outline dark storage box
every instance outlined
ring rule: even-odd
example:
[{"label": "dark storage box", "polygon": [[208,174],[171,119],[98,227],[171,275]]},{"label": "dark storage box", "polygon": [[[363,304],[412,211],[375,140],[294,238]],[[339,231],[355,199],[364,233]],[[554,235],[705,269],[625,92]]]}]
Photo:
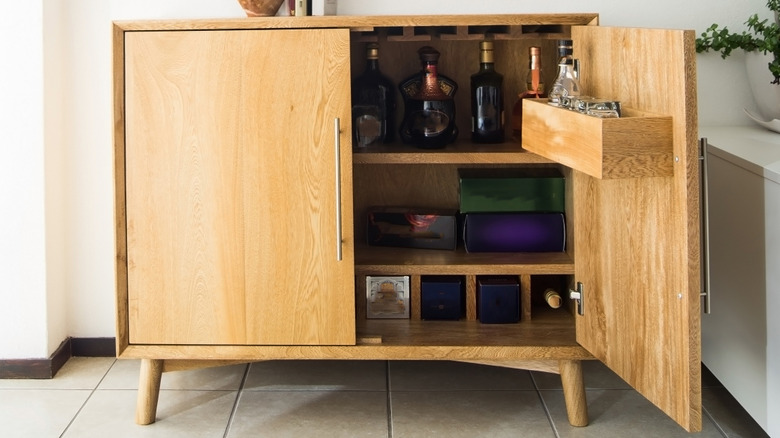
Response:
[{"label": "dark storage box", "polygon": [[490,213],[501,212],[565,212],[564,198],[565,188],[565,180],[558,170],[549,168],[537,169],[459,169],[460,183],[460,213],[486,212]]},{"label": "dark storage box", "polygon": [[473,213],[465,215],[464,224],[464,237],[465,247],[468,252],[560,252],[565,250],[565,222],[563,213]]},{"label": "dark storage box", "polygon": [[463,314],[463,281],[462,277],[456,276],[424,276],[421,281],[421,318],[427,320],[456,320],[461,318]]},{"label": "dark storage box", "polygon": [[480,322],[488,324],[515,323],[519,322],[520,318],[520,286],[517,277],[502,276],[500,277],[478,277],[477,282],[477,309]]},{"label": "dark storage box", "polygon": [[457,242],[457,227],[456,212],[418,208],[390,207],[376,207],[369,210],[367,221],[367,245],[433,249],[442,249],[455,250]]}]

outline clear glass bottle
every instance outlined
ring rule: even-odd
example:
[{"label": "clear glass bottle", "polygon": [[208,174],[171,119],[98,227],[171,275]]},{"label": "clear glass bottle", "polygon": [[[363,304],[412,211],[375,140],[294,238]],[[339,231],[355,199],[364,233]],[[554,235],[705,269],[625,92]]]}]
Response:
[{"label": "clear glass bottle", "polygon": [[[450,79],[444,84],[440,83],[438,72],[438,61],[440,53],[430,46],[425,46],[418,50],[423,69],[418,79],[419,85],[415,86],[416,81],[412,79],[405,80],[399,87],[404,97],[404,118],[401,124],[400,135],[403,141],[424,149],[442,148],[454,141],[458,134],[455,118],[455,105],[453,97],[457,89],[457,84]],[[412,91],[417,88],[416,92]]]},{"label": "clear glass bottle", "polygon": [[580,85],[577,72],[574,67],[572,40],[558,40],[558,55],[559,59],[558,66],[558,74],[549,92],[548,101],[551,105],[560,106],[565,106],[569,99],[580,95]]},{"label": "clear glass bottle", "polygon": [[480,46],[480,70],[470,77],[471,88],[472,141],[479,143],[499,143],[504,141],[504,110],[503,87],[503,75],[495,71],[493,41],[481,41]]},{"label": "clear glass bottle", "polygon": [[395,88],[391,80],[382,74],[379,68],[379,48],[377,43],[368,43],[366,51],[366,67],[364,72],[353,80],[352,89],[353,144],[357,148],[375,144],[391,142],[394,138],[396,103]]},{"label": "clear glass bottle", "polygon": [[546,98],[547,96],[542,75],[541,60],[541,48],[537,46],[533,46],[529,48],[529,70],[526,76],[525,85],[526,90],[519,94],[518,98],[513,107],[511,123],[512,131],[512,140],[516,142],[521,142],[522,126],[522,100],[529,98]]}]

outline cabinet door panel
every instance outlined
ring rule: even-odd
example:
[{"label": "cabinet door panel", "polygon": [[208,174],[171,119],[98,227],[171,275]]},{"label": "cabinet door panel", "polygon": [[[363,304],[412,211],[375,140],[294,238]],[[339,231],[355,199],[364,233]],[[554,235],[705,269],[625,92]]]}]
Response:
[{"label": "cabinet door panel", "polygon": [[[235,31],[128,32],[125,37],[126,175],[129,329],[130,343],[172,344],[354,344],[354,267],[351,234],[351,158],[349,137],[344,135],[341,157],[342,180],[337,181],[334,118],[349,119],[349,36],[347,30],[251,30]],[[344,231],[343,259],[337,260],[337,225]],[[341,206],[336,204],[337,189],[343,194]],[[344,212],[339,223],[337,208]]]},{"label": "cabinet door panel", "polygon": [[700,331],[699,299],[700,279],[699,169],[696,122],[694,35],[691,31],[578,27],[572,31],[576,56],[582,58],[582,84],[585,94],[619,100],[627,106],[673,117],[673,175],[669,177],[647,177],[616,180],[600,180],[575,171],[573,201],[574,241],[576,280],[584,284],[584,315],[576,318],[578,342],[689,431],[701,430]]}]

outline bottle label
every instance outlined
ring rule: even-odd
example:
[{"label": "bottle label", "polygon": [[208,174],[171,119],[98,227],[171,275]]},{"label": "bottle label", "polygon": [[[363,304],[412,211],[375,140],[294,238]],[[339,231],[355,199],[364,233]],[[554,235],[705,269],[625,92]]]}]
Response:
[{"label": "bottle label", "polygon": [[410,115],[410,130],[412,135],[421,135],[427,137],[431,137],[439,135],[446,131],[450,122],[450,118],[445,112],[434,109],[424,109],[426,110],[416,111]]},{"label": "bottle label", "polygon": [[365,147],[374,143],[382,137],[382,120],[379,108],[375,106],[362,106],[360,105],[353,108],[355,138],[357,143],[355,147]]}]

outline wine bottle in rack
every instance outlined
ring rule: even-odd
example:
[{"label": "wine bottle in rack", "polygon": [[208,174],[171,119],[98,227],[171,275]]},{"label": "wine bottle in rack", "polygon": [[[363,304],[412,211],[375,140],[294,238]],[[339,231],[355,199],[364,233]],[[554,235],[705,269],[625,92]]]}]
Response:
[{"label": "wine bottle in rack", "polygon": [[559,293],[555,289],[549,288],[544,291],[544,300],[551,308],[556,309],[561,307],[562,303],[562,299]]}]

